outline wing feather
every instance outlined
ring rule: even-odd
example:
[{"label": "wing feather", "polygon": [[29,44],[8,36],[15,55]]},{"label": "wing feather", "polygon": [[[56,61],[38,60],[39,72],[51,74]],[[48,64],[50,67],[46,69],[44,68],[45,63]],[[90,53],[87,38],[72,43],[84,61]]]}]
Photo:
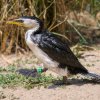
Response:
[{"label": "wing feather", "polygon": [[70,65],[74,64],[77,68],[78,67],[77,64],[79,64],[77,57],[75,56],[69,47],[67,43],[62,41],[62,40],[58,38],[53,34],[47,33],[46,35],[46,33],[42,36],[41,43],[39,45],[40,48],[45,52],[54,60],[63,64]]},{"label": "wing feather", "polygon": [[55,61],[56,61],[60,64],[58,65],[62,65],[64,66],[60,66],[58,67],[65,68],[66,66],[70,66],[68,68],[73,71],[74,68],[75,70],[75,68],[79,70],[82,69],[80,70],[87,71],[86,68],[82,66],[80,62],[79,62],[77,58],[73,53],[66,42],[64,42],[55,35],[49,32],[45,32],[43,33],[42,34],[41,39],[38,44],[41,49],[51,58]]}]

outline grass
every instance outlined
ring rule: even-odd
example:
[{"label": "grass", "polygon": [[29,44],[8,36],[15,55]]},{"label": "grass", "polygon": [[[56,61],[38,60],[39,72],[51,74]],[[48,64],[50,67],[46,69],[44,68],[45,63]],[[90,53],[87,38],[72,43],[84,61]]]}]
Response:
[{"label": "grass", "polygon": [[[35,77],[30,77],[24,76],[20,74],[17,72],[16,73],[17,68],[14,66],[9,66],[5,68],[1,67],[0,68],[0,87],[5,88],[9,88],[22,87],[27,89],[31,89],[35,87],[41,88],[40,87],[42,86],[46,88],[47,87],[52,85],[54,81],[55,83],[58,79],[59,81],[63,78],[55,78],[51,75],[46,76],[44,73],[40,74],[39,74]],[[95,82],[90,79],[88,79],[84,77],[82,78],[80,75],[79,77],[77,76],[76,78],[80,79],[80,78],[84,80],[86,81],[84,82],[88,82],[97,83],[99,82]],[[71,77],[71,79],[73,79],[76,77]],[[4,95],[1,93],[0,93],[0,95]],[[2,97],[4,96],[0,96]]]},{"label": "grass", "polygon": [[0,86],[4,88],[9,87],[11,88],[20,86],[28,89],[32,89],[31,88],[43,86],[46,87],[51,84],[52,84],[53,80],[55,80],[54,76],[53,78],[52,75],[46,76],[44,74],[40,74],[36,77],[26,77],[20,74],[19,74],[16,72],[17,68],[13,66],[9,66],[5,68],[1,67],[0,68]]}]

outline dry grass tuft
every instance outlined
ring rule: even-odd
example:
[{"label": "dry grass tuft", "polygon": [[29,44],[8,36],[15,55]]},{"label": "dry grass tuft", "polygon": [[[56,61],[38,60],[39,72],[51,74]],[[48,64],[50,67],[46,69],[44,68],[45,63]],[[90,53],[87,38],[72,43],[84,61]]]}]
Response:
[{"label": "dry grass tuft", "polygon": [[[16,26],[10,25],[6,25],[6,21],[11,20],[17,17],[22,16],[32,16],[34,15],[44,20],[45,26],[47,28],[51,31],[55,31],[60,34],[65,35],[72,41],[73,40],[73,36],[72,31],[74,31],[74,33],[77,33],[67,22],[68,19],[71,24],[75,23],[74,24],[78,27],[76,27],[80,32],[80,27],[90,28],[90,26],[92,26],[96,28],[98,28],[100,18],[99,17],[99,13],[98,13],[96,12],[100,11],[100,5],[99,0],[69,0],[71,1],[63,0],[19,0],[21,1],[15,0],[1,0],[0,3],[0,42],[0,51],[6,53],[6,54],[10,54],[12,52],[16,52],[23,51],[22,49],[26,50],[27,51],[28,49],[26,45],[24,40],[24,36],[25,30]],[[91,18],[93,17],[93,15],[90,19],[91,13],[95,15],[97,13],[96,20],[95,18]],[[84,10],[88,10],[89,13],[88,14],[83,12]],[[83,36],[83,35],[81,32],[80,34]],[[76,11],[78,12],[75,12]],[[82,13],[79,13],[80,12]],[[87,21],[84,21],[85,20]]]}]

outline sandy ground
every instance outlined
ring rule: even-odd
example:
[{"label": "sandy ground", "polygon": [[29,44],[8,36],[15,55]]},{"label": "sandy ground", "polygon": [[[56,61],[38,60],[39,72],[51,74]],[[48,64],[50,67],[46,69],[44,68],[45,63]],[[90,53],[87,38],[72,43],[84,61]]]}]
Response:
[{"label": "sandy ground", "polygon": [[[20,87],[13,88],[13,89],[8,88],[2,89],[4,88],[0,88],[0,95],[4,95],[5,97],[1,99],[0,100],[100,100],[100,84],[95,84],[83,82],[78,82],[77,80],[76,84],[74,81],[73,84],[69,85],[61,86],[51,86],[47,88],[42,87],[40,88],[35,88],[28,90],[24,88]],[[84,52],[84,56],[83,54],[84,59],[80,59],[81,63],[90,71],[100,74],[100,50],[96,50],[94,51],[88,51]],[[24,60],[22,59],[26,60],[31,58],[28,57],[30,56],[26,54],[26,55],[24,58],[23,56],[17,57],[14,55],[6,56],[6,57],[2,55],[0,58],[0,66],[7,66],[8,63],[12,63],[15,59],[15,61],[19,59],[20,60]],[[32,62],[37,62],[37,60],[35,57],[34,59],[27,63],[27,65],[24,62],[24,66],[30,66],[29,65],[31,66],[36,65]],[[23,63],[19,63],[19,66],[23,65]],[[6,64],[5,62],[6,60]],[[32,59],[32,56],[31,57]]]}]

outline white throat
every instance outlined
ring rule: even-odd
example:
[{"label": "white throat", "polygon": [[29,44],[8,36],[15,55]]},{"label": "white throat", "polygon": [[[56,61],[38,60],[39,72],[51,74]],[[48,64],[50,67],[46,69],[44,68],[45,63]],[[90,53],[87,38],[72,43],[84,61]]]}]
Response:
[{"label": "white throat", "polygon": [[30,29],[26,32],[25,37],[26,42],[29,38],[30,39],[31,34],[33,34],[39,29],[39,25],[37,23],[36,27]]},{"label": "white throat", "polygon": [[39,27],[38,23],[34,28],[29,29],[26,33],[27,33],[31,34],[36,32],[39,28]]}]

